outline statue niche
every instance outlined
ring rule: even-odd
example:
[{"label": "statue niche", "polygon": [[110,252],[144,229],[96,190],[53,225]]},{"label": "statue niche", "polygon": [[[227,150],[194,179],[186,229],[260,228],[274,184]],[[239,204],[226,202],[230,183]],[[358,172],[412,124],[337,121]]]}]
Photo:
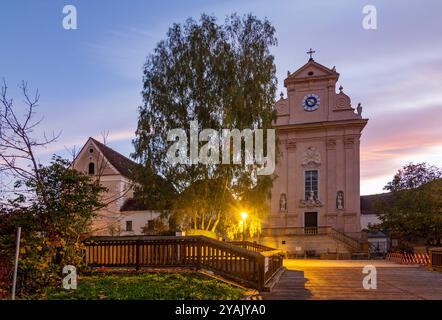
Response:
[{"label": "statue niche", "polygon": [[280,207],[280,212],[287,212],[287,200],[286,195],[287,194],[283,193],[280,195],[280,199],[279,203]]},{"label": "statue niche", "polygon": [[340,191],[337,192],[336,201],[336,207],[339,211],[340,210],[344,209],[344,192],[340,190]]}]

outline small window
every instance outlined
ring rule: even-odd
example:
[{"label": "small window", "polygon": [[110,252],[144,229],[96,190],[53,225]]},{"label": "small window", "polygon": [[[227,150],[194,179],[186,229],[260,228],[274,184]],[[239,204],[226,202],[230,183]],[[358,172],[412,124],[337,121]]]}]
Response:
[{"label": "small window", "polygon": [[314,75],[314,72],[313,71],[309,71],[308,74],[310,76]]},{"label": "small window", "polygon": [[94,175],[95,173],[95,165],[92,161],[90,164],[89,162],[88,169],[88,174],[90,175]]},{"label": "small window", "polygon": [[133,231],[133,226],[132,221],[126,221],[126,231]]},{"label": "small window", "polygon": [[148,229],[149,231],[153,231],[155,227],[154,222],[154,220],[148,220]]},{"label": "small window", "polygon": [[92,148],[91,149],[90,147],[89,152],[91,155],[94,151],[94,149]]}]

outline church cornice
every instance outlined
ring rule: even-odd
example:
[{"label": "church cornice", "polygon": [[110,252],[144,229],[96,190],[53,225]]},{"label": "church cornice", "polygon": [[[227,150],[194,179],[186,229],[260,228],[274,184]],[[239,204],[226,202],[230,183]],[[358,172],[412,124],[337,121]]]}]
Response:
[{"label": "church cornice", "polygon": [[344,128],[358,127],[361,131],[366,125],[369,119],[350,119],[348,120],[330,121],[326,121],[307,123],[292,124],[274,125],[273,128],[277,131],[298,131],[313,130],[321,129]]},{"label": "church cornice", "polygon": [[[311,83],[323,81],[333,80],[333,82],[328,84],[328,87],[332,87],[337,81],[339,77],[338,75],[322,75],[324,76],[309,77],[289,78],[287,78],[284,82],[284,86],[287,87],[291,84],[306,83],[312,82]],[[295,91],[295,89],[290,87],[289,91]]]}]

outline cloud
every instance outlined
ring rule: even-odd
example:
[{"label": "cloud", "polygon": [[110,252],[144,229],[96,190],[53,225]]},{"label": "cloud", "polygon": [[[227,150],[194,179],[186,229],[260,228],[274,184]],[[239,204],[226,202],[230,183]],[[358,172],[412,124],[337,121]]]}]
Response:
[{"label": "cloud", "polygon": [[[410,109],[400,112],[394,111],[390,111],[369,120],[369,123],[362,134],[361,145],[361,174],[362,186],[377,179],[383,178],[385,183],[390,180],[396,171],[409,162],[417,162],[426,161],[442,167],[442,160],[440,148],[442,147],[442,130],[441,126],[442,120],[442,106],[434,106],[421,109]],[[375,189],[369,188],[369,190],[380,192],[381,184]]]}]

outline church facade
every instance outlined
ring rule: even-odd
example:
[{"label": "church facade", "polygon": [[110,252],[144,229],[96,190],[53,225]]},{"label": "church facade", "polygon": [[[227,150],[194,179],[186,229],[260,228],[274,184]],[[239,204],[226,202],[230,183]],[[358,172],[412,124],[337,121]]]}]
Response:
[{"label": "church facade", "polygon": [[273,185],[269,216],[263,224],[261,242],[273,247],[280,248],[293,255],[304,255],[309,252],[314,255],[327,254],[345,254],[363,251],[364,235],[361,231],[360,216],[360,139],[362,131],[369,119],[362,119],[362,108],[360,104],[354,109],[350,99],[340,86],[337,93],[336,87],[339,76],[335,68],[328,68],[311,59],[306,64],[293,73],[289,73],[283,83],[288,92],[285,99],[282,93],[275,106],[277,116],[274,126],[279,145],[279,160],[275,170],[276,178]]}]

